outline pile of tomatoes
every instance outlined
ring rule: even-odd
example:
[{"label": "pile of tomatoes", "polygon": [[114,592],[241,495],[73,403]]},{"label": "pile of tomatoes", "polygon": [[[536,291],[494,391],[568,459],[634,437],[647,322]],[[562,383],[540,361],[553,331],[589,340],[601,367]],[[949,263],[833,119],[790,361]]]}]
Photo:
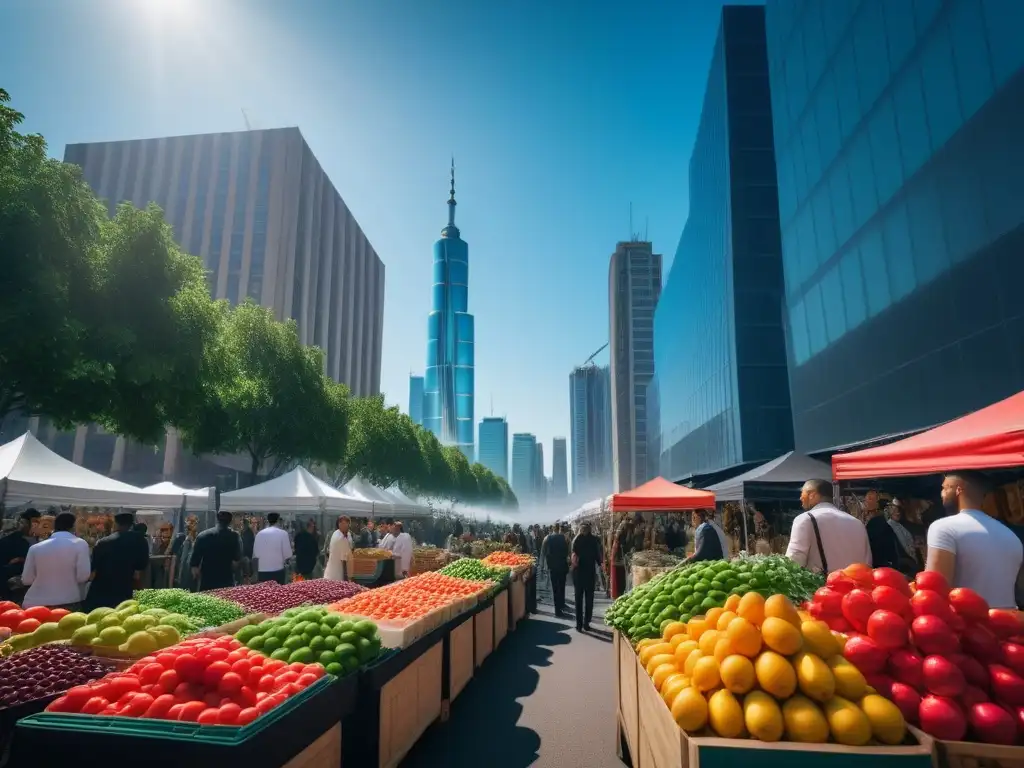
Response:
[{"label": "pile of tomatoes", "polygon": [[53,609],[43,606],[38,606],[25,609],[21,609],[18,604],[10,601],[0,601],[0,626],[11,630],[13,634],[25,634],[33,632],[43,623],[54,622],[59,622],[62,617],[68,614],[68,610],[59,608]]},{"label": "pile of tomatoes", "polygon": [[368,591],[330,605],[328,609],[348,615],[356,615],[379,621],[390,621],[399,624],[409,624],[436,610],[447,607],[463,599],[483,593],[493,587],[493,582],[470,581],[449,576],[436,572],[427,572],[381,588]]}]

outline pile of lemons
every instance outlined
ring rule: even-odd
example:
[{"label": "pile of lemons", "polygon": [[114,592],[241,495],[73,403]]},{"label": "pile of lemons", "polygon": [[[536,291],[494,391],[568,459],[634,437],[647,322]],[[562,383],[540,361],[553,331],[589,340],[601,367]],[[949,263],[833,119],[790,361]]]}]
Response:
[{"label": "pile of lemons", "polygon": [[784,740],[806,743],[834,742],[851,746],[864,746],[874,741],[888,745],[901,744],[906,736],[906,726],[899,708],[869,687],[862,673],[842,656],[845,637],[831,631],[825,623],[800,614],[785,595],[773,595],[766,600],[760,593],[730,596],[722,608],[713,608],[686,624],[677,621],[665,626],[662,638],[642,640],[637,647],[639,658],[679,726],[689,733],[710,732],[724,738],[753,738],[768,742]]}]

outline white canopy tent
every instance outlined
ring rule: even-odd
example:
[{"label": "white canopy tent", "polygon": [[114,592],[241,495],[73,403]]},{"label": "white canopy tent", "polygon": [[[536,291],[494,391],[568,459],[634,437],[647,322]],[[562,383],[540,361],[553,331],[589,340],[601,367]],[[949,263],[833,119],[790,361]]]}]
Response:
[{"label": "white canopy tent", "polygon": [[789,452],[773,460],[758,466],[742,474],[711,486],[706,489],[715,493],[716,502],[738,501],[751,497],[755,487],[776,486],[801,484],[812,478],[831,479],[831,467],[827,464],[795,452]]},{"label": "white canopy tent", "polygon": [[143,489],[112,479],[71,462],[52,451],[27,431],[20,437],[0,447],[0,501],[9,506],[32,504],[39,506],[58,505],[92,506],[118,508],[163,510],[181,508],[182,495]]},{"label": "white canopy tent", "polygon": [[372,504],[341,492],[315,476],[303,467],[299,466],[285,474],[256,485],[221,494],[220,507],[222,511],[239,512],[314,512],[322,511],[343,514],[369,515],[372,511]]},{"label": "white canopy tent", "polygon": [[211,487],[195,489],[187,489],[168,481],[165,481],[143,488],[145,492],[174,494],[184,503],[185,511],[211,511],[215,508],[216,502],[215,489]]},{"label": "white canopy tent", "polygon": [[400,489],[396,487],[392,487],[386,491],[396,499],[396,508],[401,508],[409,511],[406,512],[399,512],[396,514],[415,514],[430,515],[430,510],[428,506],[411,498]]},{"label": "white canopy tent", "polygon": [[600,516],[606,509],[606,501],[611,497],[602,497],[586,503],[571,513],[568,518],[571,522],[575,522]]},{"label": "white canopy tent", "polygon": [[381,489],[360,477],[356,477],[347,482],[341,489],[343,493],[360,499],[373,505],[373,515],[377,517],[384,516],[424,516],[429,514],[429,510],[423,506],[413,503],[407,499],[399,498],[395,491]]}]

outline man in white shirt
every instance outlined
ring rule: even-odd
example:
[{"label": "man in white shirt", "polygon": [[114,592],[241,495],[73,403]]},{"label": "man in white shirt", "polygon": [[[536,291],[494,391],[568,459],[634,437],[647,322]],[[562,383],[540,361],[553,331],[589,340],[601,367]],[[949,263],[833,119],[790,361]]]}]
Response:
[{"label": "man in white shirt", "polygon": [[801,506],[806,511],[797,516],[793,523],[786,555],[796,563],[812,571],[827,573],[845,568],[854,563],[872,564],[870,545],[865,526],[855,517],[835,507],[832,501],[834,494],[832,482],[821,479],[806,480],[801,492]]},{"label": "man in white shirt", "polygon": [[393,530],[398,531],[391,549],[396,559],[396,569],[397,573],[402,578],[408,577],[412,561],[414,543],[412,537],[403,530],[403,525],[400,521],[396,521],[393,525]]},{"label": "man in white shirt", "polygon": [[24,599],[23,607],[45,606],[53,608],[62,607],[72,611],[77,610],[82,598],[82,585],[89,581],[91,573],[90,551],[87,543],[72,533],[76,520],[75,514],[63,512],[56,516],[54,523],[54,533],[47,539],[31,546],[28,551],[21,579],[29,588]]},{"label": "man in white shirt", "polygon": [[293,555],[291,542],[287,531],[277,525],[281,516],[277,513],[267,514],[268,526],[258,532],[255,537],[253,551],[253,558],[256,562],[259,582],[274,581],[283,585],[285,581],[285,564]]},{"label": "man in white shirt", "polygon": [[386,519],[381,523],[380,530],[384,533],[377,546],[382,549],[386,549],[392,552],[396,537],[392,529],[399,528],[398,524],[393,523],[392,519]]},{"label": "man in white shirt", "polygon": [[942,504],[951,514],[932,523],[927,532],[927,553],[926,570],[940,572],[951,586],[971,588],[985,599],[992,608],[1016,609],[1015,586],[1024,556],[1024,549],[1016,534],[1004,524],[982,511],[983,501],[988,485],[987,479],[980,473],[972,471],[960,471],[944,476],[941,492]]}]

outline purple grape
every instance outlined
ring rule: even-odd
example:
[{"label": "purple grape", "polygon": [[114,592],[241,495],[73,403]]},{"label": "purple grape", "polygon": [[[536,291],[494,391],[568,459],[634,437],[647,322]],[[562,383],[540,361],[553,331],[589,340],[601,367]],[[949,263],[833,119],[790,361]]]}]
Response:
[{"label": "purple grape", "polygon": [[94,681],[115,669],[116,663],[103,661],[66,646],[54,645],[44,645],[17,653],[9,657],[0,659],[0,679],[5,684],[0,691],[0,708],[27,703],[33,700],[65,691],[72,687]]}]

